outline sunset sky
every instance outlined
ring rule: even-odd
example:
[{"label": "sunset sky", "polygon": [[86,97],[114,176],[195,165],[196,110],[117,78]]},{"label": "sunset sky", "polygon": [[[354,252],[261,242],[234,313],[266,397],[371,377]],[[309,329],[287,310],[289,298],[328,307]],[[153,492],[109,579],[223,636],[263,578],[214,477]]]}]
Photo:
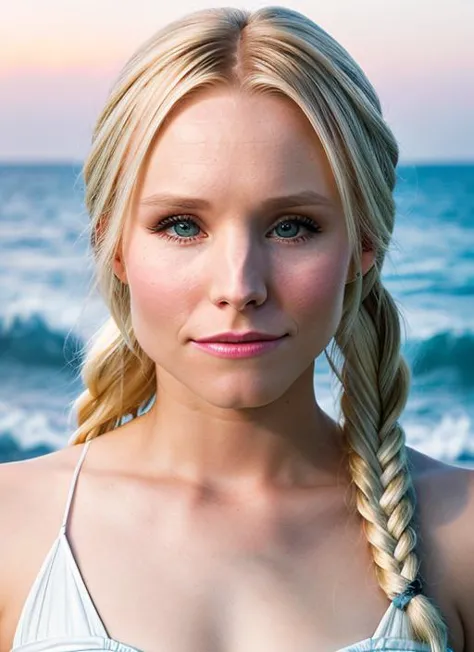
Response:
[{"label": "sunset sky", "polygon": [[2,6],[0,31],[0,161],[82,161],[87,152],[94,122],[120,69],[138,46],[164,24],[190,11],[208,6],[236,6],[253,9],[263,5],[282,4],[305,13],[333,36],[351,53],[367,74],[379,94],[386,119],[394,131],[400,146],[402,161],[474,161],[474,0],[438,2],[431,0],[305,0],[282,2],[244,3],[177,0],[171,3],[147,0],[23,0],[17,3],[9,2]]}]

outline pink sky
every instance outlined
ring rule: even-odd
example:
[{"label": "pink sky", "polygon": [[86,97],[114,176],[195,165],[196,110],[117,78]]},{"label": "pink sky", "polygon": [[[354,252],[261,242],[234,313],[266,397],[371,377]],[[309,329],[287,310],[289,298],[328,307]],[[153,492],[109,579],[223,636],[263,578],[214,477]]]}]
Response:
[{"label": "pink sky", "polygon": [[[0,160],[82,160],[87,151],[93,125],[115,76],[133,51],[159,27],[182,14],[200,7],[232,4],[182,1],[173,3],[174,12],[161,10],[155,0],[94,1],[25,0],[15,5],[11,2],[3,8],[0,29],[1,54],[0,65]],[[452,0],[448,3],[434,3],[428,0],[398,0],[395,4],[376,0],[334,0],[318,3],[313,0],[282,3],[306,14],[342,43],[361,65],[379,93],[385,115],[399,142],[403,161],[432,161],[474,160],[474,3],[470,0]],[[269,3],[234,4],[251,9]]]}]

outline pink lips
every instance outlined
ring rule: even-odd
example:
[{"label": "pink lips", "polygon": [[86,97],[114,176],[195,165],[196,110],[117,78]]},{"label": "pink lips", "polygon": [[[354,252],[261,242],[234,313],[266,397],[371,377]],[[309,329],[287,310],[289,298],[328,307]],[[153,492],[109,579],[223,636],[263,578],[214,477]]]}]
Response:
[{"label": "pink lips", "polygon": [[242,358],[253,357],[270,351],[276,348],[286,339],[287,335],[275,339],[243,342],[228,342],[192,341],[193,345],[210,354],[223,358]]},{"label": "pink lips", "polygon": [[201,338],[196,338],[195,341],[202,342],[238,342],[259,341],[274,340],[283,337],[278,334],[274,334],[256,331],[250,331],[244,332],[230,331],[228,332],[224,332]]}]

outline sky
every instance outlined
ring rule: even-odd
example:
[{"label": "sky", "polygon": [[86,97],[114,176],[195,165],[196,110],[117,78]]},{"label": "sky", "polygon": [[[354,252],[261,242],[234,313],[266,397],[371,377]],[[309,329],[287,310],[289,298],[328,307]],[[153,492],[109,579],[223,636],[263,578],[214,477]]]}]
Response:
[{"label": "sky", "polygon": [[395,0],[289,0],[285,2],[214,2],[182,0],[164,3],[154,0],[23,0],[17,3],[9,2],[2,6],[0,28],[0,162],[38,162],[83,161],[87,153],[94,124],[119,71],[135,50],[159,28],[189,11],[212,6],[235,6],[248,9],[281,4],[304,13],[339,41],[358,62],[374,86],[380,98],[384,115],[399,142],[401,162],[474,162],[474,0]]}]

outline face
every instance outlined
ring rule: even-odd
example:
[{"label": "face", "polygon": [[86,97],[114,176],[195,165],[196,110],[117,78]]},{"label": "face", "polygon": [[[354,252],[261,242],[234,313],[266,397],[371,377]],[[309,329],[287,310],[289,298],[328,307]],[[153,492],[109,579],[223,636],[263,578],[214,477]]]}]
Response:
[{"label": "face", "polygon": [[[136,197],[124,231],[121,253],[116,257],[114,273],[129,285],[133,328],[140,345],[157,366],[158,396],[162,388],[199,403],[234,409],[265,406],[284,397],[305,373],[311,383],[314,360],[330,342],[340,320],[351,255],[342,209],[335,184],[325,153],[305,116],[289,100],[279,97],[251,97],[227,90],[211,91],[180,106],[154,141],[137,186]],[[219,358],[197,348],[191,340],[228,331],[258,330],[273,334],[290,334],[275,349],[260,356],[237,359]],[[268,199],[305,192],[319,193],[321,200],[306,198],[287,206],[269,205]],[[184,205],[151,197],[165,193],[182,198],[200,198],[203,205]]]}]

